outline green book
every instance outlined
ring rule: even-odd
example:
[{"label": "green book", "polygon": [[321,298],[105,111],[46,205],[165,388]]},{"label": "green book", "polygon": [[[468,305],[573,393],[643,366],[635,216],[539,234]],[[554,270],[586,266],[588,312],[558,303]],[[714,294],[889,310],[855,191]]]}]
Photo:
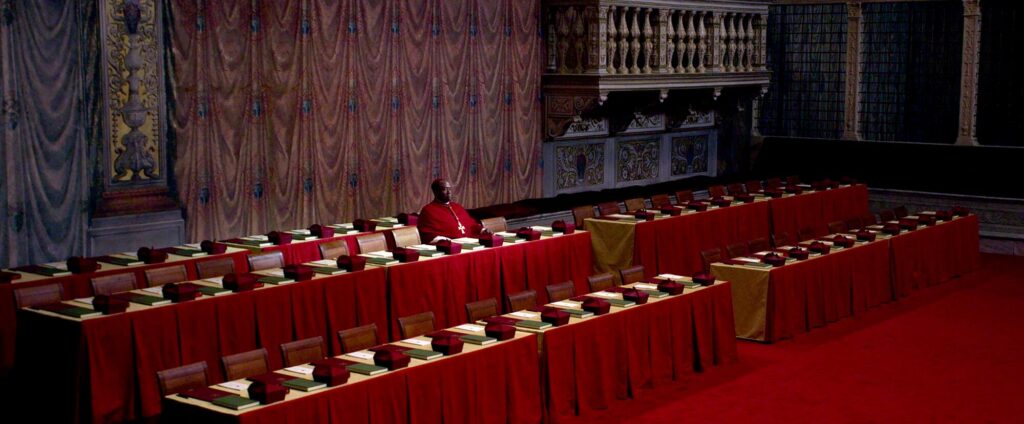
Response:
[{"label": "green book", "polygon": [[668,293],[663,292],[656,290],[638,290],[649,295],[649,297],[654,298],[660,298],[667,297]]},{"label": "green book", "polygon": [[415,249],[418,253],[421,258],[424,257],[432,257],[443,256],[444,254],[443,252],[436,250],[428,250],[424,249],[424,250]]},{"label": "green book", "polygon": [[543,329],[547,328],[552,327],[552,324],[545,322],[541,321],[522,320],[515,322],[515,326],[520,327],[532,329]]},{"label": "green book", "polygon": [[200,257],[205,256],[208,254],[202,250],[190,249],[186,249],[179,248],[171,250],[171,254],[179,256],[188,257]]},{"label": "green book", "polygon": [[269,241],[265,240],[255,240],[243,239],[239,239],[233,242],[247,246],[260,247],[268,247],[273,245],[273,243]]},{"label": "green book", "polygon": [[462,250],[466,251],[470,251],[483,249],[486,248],[482,245],[477,243],[460,243],[462,247]]},{"label": "green book", "polygon": [[395,259],[378,257],[366,257],[367,263],[373,265],[382,266],[391,265],[399,263],[399,261]]},{"label": "green book", "polygon": [[592,312],[580,309],[568,308],[558,308],[565,312],[566,312],[572,316],[578,318],[583,318],[590,317],[594,315]]},{"label": "green book", "polygon": [[618,307],[623,308],[635,305],[635,302],[626,300],[618,299],[604,299],[612,305]]},{"label": "green book", "polygon": [[331,275],[335,275],[339,274],[346,273],[346,271],[342,269],[335,267],[312,267],[313,272],[320,274]]},{"label": "green book", "polygon": [[311,234],[296,234],[292,233],[292,240],[295,241],[300,241],[312,239],[316,239],[317,238],[315,235]]},{"label": "green book", "polygon": [[496,338],[478,335],[463,335],[459,337],[463,342],[478,345],[485,345],[497,342]]},{"label": "green book", "polygon": [[160,297],[145,295],[135,294],[133,293],[129,301],[135,303],[151,306],[170,304],[171,300]]},{"label": "green book", "polygon": [[397,222],[384,221],[372,220],[376,225],[377,228],[393,228],[397,226],[401,226],[403,225]]},{"label": "green book", "polygon": [[282,385],[289,388],[305,392],[315,391],[326,387],[326,384],[312,380],[309,380],[301,378],[297,378],[289,380],[283,382]]},{"label": "green book", "polygon": [[231,291],[226,289],[215,287],[202,286],[197,290],[204,295],[211,296],[217,296],[225,294],[231,293]]},{"label": "green book", "polygon": [[702,286],[698,283],[691,281],[679,281],[680,284],[684,285],[685,288],[694,289],[701,287]]},{"label": "green book", "polygon": [[258,401],[236,395],[228,395],[213,400],[212,403],[218,406],[234,410],[241,410],[253,407],[259,405]]},{"label": "green book", "polygon": [[416,349],[411,349],[402,352],[411,357],[422,360],[429,360],[438,358],[444,355],[442,353],[430,350]]},{"label": "green book", "polygon": [[744,264],[743,265],[743,266],[747,266],[765,268],[771,268],[772,266],[773,265],[761,262],[748,262]]},{"label": "green book", "polygon": [[68,308],[55,311],[53,311],[57,313],[63,315],[81,319],[84,318],[102,315],[102,312],[92,309],[81,307],[68,306]]},{"label": "green book", "polygon": [[376,375],[387,371],[387,367],[381,367],[370,364],[359,363],[357,364],[349,365],[346,367],[348,371],[364,375]]},{"label": "green book", "polygon": [[110,256],[107,256],[96,259],[99,261],[121,266],[130,266],[141,265],[145,263],[136,259],[120,257]]},{"label": "green book", "polygon": [[275,285],[279,285],[292,283],[296,280],[285,277],[265,276],[258,279],[257,281],[261,283]]}]

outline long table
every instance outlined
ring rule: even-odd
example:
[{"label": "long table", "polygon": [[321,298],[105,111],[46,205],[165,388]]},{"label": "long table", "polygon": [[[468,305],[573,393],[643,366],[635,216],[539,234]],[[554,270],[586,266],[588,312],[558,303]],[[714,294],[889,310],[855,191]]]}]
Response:
[{"label": "long table", "polygon": [[831,222],[863,217],[869,213],[867,186],[862,184],[854,184],[833,189],[809,192],[800,195],[788,196],[771,200],[771,217],[773,234],[787,233],[790,237],[795,239],[802,228],[813,228],[815,237],[824,235],[828,233],[827,224]]}]

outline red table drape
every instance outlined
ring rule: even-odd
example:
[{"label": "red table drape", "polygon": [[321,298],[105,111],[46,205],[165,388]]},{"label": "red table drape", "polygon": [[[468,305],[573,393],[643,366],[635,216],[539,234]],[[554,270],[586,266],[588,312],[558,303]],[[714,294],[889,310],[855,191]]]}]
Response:
[{"label": "red table drape", "polygon": [[851,218],[864,216],[869,213],[867,185],[856,184],[840,188],[806,193],[799,195],[770,200],[772,229],[773,234],[787,233],[795,240],[801,228],[813,228],[816,237],[828,234],[827,224],[834,221],[844,221]]},{"label": "red table drape", "polygon": [[900,297],[905,297],[915,290],[940,283],[954,277],[962,275],[977,269],[980,261],[978,218],[975,214],[898,235],[891,239],[893,268],[892,276],[895,293]]},{"label": "red table drape", "polygon": [[261,252],[266,252],[281,251],[286,264],[300,264],[322,259],[319,249],[319,245],[338,240],[345,240],[348,247],[348,252],[358,252],[356,241],[357,234],[350,235],[341,235],[323,239],[319,239],[307,241],[293,242],[288,244],[269,246],[261,249]]}]

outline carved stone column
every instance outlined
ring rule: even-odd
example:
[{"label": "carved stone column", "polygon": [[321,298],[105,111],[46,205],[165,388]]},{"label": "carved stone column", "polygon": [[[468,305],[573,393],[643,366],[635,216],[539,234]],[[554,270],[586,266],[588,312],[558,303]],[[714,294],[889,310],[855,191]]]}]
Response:
[{"label": "carved stone column", "polygon": [[960,113],[957,145],[977,145],[976,130],[976,114],[981,28],[981,0],[963,0],[964,13],[961,82]]},{"label": "carved stone column", "polygon": [[848,19],[847,32],[845,103],[844,114],[844,129],[842,138],[846,140],[860,140],[858,120],[859,114],[859,90],[861,61],[860,44],[862,29],[862,13],[861,2],[847,2]]}]

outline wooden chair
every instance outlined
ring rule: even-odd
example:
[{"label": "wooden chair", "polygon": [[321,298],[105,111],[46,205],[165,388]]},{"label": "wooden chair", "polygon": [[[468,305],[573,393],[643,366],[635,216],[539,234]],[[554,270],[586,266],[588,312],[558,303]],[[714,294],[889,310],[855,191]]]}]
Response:
[{"label": "wooden chair", "polygon": [[546,290],[548,295],[548,302],[555,302],[571,298],[575,296],[575,291],[573,281],[564,282],[553,284],[546,286]]},{"label": "wooden chair", "polygon": [[828,228],[829,234],[835,234],[844,233],[848,230],[847,225],[844,221],[834,221],[829,223],[828,224]]},{"label": "wooden chair", "polygon": [[529,309],[532,309],[536,307],[536,293],[534,290],[530,289],[514,294],[510,294],[506,296],[507,304],[507,311],[512,312]]},{"label": "wooden chair", "polygon": [[421,244],[421,240],[419,232],[416,227],[401,227],[391,230],[389,233],[392,238],[395,247],[404,247]]},{"label": "wooden chair", "polygon": [[483,229],[488,230],[492,233],[502,232],[507,231],[507,225],[505,217],[494,217],[492,218],[486,218],[481,220],[481,224]]},{"label": "wooden chair", "polygon": [[614,286],[614,277],[612,273],[608,272],[609,273],[605,273],[589,276],[588,281],[590,292],[596,292],[604,290],[610,288]]},{"label": "wooden chair", "polygon": [[348,256],[349,254],[348,244],[346,240],[342,239],[320,244],[318,248],[321,254],[322,259],[335,259],[341,256]]},{"label": "wooden chair", "polygon": [[428,311],[417,314],[398,318],[401,338],[406,339],[420,336],[428,333],[434,331],[434,312]]},{"label": "wooden chair", "polygon": [[60,302],[63,298],[63,289],[61,283],[52,283],[52,284],[14,289],[14,299],[16,308],[23,308],[51,304]]},{"label": "wooden chair", "polygon": [[92,278],[90,281],[94,295],[108,295],[137,289],[136,278],[134,272],[126,272],[128,273],[117,274]]},{"label": "wooden chair", "polygon": [[322,335],[286,343],[280,345],[284,367],[289,367],[297,365],[306,364],[324,358],[324,343]]},{"label": "wooden chair", "polygon": [[727,185],[726,190],[727,188],[727,192],[730,196],[734,196],[746,193],[745,186],[741,183],[734,183]]},{"label": "wooden chair", "polygon": [[725,186],[720,185],[709,186],[707,190],[709,197],[720,197],[726,195]]},{"label": "wooden chair", "polygon": [[168,396],[192,389],[207,387],[209,384],[207,372],[207,365],[205,361],[202,361],[165,370],[157,371],[157,378],[161,396]]},{"label": "wooden chair", "polygon": [[720,248],[714,248],[705,250],[700,253],[705,272],[710,272],[710,267],[712,263],[718,262],[722,261],[722,252]]},{"label": "wooden chair", "polygon": [[189,280],[185,265],[176,265],[176,266],[148,269],[144,271],[145,279],[146,277],[147,287],[155,287],[170,283],[176,283]]},{"label": "wooden chair", "polygon": [[617,214],[621,212],[618,203],[619,202],[605,202],[603,203],[599,203],[598,206],[599,212],[601,216],[605,216],[613,214]]},{"label": "wooden chair", "polygon": [[207,278],[216,277],[225,275],[235,273],[235,263],[232,257],[196,262],[197,274],[200,279]]},{"label": "wooden chair", "polygon": [[644,200],[641,198],[631,198],[633,199],[628,199],[624,201],[625,207],[628,212],[634,212],[638,210],[644,209],[646,208]]},{"label": "wooden chair", "polygon": [[854,231],[862,228],[863,226],[862,221],[860,217],[853,217],[846,220],[845,223],[848,231]]},{"label": "wooden chair", "polygon": [[250,271],[255,271],[278,268],[283,268],[285,264],[282,251],[274,251],[270,252],[255,254],[249,254],[247,257]]},{"label": "wooden chair", "polygon": [[781,188],[782,184],[782,179],[777,177],[772,177],[774,178],[769,178],[765,180],[764,188],[769,189],[776,189]]},{"label": "wooden chair", "polygon": [[761,182],[757,180],[752,180],[744,183],[744,187],[747,193],[754,193],[761,192],[763,189]]},{"label": "wooden chair", "polygon": [[668,194],[655,194],[650,197],[651,208],[656,209],[660,209],[668,206],[672,206],[671,200]]},{"label": "wooden chair", "polygon": [[692,190],[682,190],[680,191],[676,191],[675,194],[676,200],[676,204],[684,204],[694,200],[694,196]]},{"label": "wooden chair", "polygon": [[338,331],[338,336],[340,343],[342,353],[354,352],[376,346],[378,343],[377,332],[377,328],[376,324],[372,323],[367,325]]},{"label": "wooden chair", "polygon": [[384,235],[381,233],[374,233],[357,236],[356,240],[360,253],[367,253],[387,250],[387,244]]},{"label": "wooden chair", "polygon": [[726,248],[727,253],[730,258],[741,257],[749,255],[749,249],[746,243],[741,242],[727,245]]},{"label": "wooden chair", "polygon": [[864,227],[878,224],[878,219],[876,215],[872,213],[868,213],[861,218],[861,222]]},{"label": "wooden chair", "polygon": [[269,373],[268,359],[268,355],[265,348],[260,348],[255,350],[229,355],[222,357],[222,363],[227,381],[242,379],[252,376]]},{"label": "wooden chair", "polygon": [[585,219],[590,218],[594,218],[595,216],[594,206],[590,205],[586,205],[573,208],[572,211],[576,228],[583,229],[584,225]]},{"label": "wooden chair", "polygon": [[788,232],[781,232],[774,235],[773,238],[774,245],[777,249],[783,246],[793,245],[794,241]]},{"label": "wooden chair", "polygon": [[473,323],[481,319],[497,315],[498,313],[497,306],[497,302],[495,298],[489,298],[467,303],[465,306],[468,322]]},{"label": "wooden chair", "polygon": [[906,206],[899,206],[893,209],[894,214],[897,219],[903,218],[909,215],[909,214],[908,210]]},{"label": "wooden chair", "polygon": [[624,268],[619,270],[622,285],[630,284],[642,281],[644,278],[644,269],[643,265],[635,265],[635,266]]},{"label": "wooden chair", "polygon": [[879,211],[879,220],[884,223],[887,222],[896,220],[896,214],[891,210],[883,210]]},{"label": "wooden chair", "polygon": [[816,231],[811,227],[806,227],[799,230],[798,233],[799,241],[804,241],[814,239],[816,236]]},{"label": "wooden chair", "polygon": [[757,238],[748,242],[748,248],[751,253],[755,253],[770,250],[771,248],[771,244],[767,238]]}]

